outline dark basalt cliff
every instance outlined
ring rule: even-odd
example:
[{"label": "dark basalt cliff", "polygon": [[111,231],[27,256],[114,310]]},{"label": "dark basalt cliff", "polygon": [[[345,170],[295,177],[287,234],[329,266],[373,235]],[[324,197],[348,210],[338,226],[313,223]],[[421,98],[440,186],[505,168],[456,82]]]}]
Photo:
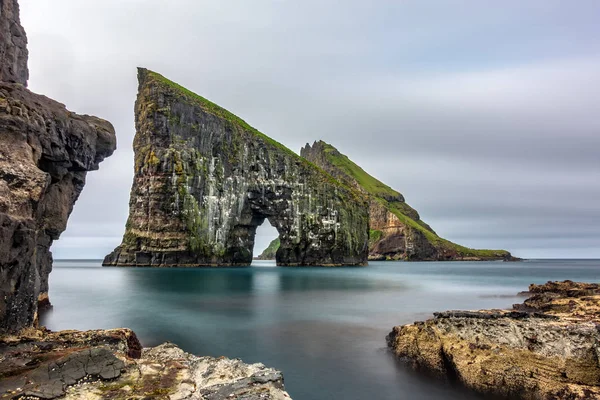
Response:
[{"label": "dark basalt cliff", "polygon": [[369,251],[369,260],[508,260],[513,258],[509,252],[502,250],[474,250],[453,243],[438,236],[431,227],[421,220],[418,212],[406,203],[403,195],[371,176],[334,147],[322,141],[317,141],[311,147],[308,143],[301,151],[301,156],[318,166],[340,181],[360,191],[369,199],[370,232]]},{"label": "dark basalt cliff", "polygon": [[37,316],[38,301],[47,302],[48,278],[52,265],[50,246],[66,228],[67,220],[84,185],[87,171],[98,169],[99,163],[113,152],[116,146],[116,138],[112,124],[98,118],[78,115],[69,111],[61,104],[44,96],[34,94],[25,88],[27,77],[27,54],[25,33],[19,22],[18,5],[15,0],[0,1],[0,51],[2,56],[0,66],[0,333],[13,332],[33,324]]},{"label": "dark basalt cliff", "polygon": [[287,266],[310,265],[362,265],[367,263],[368,217],[365,200],[354,190],[340,183],[312,164],[261,133],[236,116],[156,73],[140,68],[139,73],[139,91],[135,109],[136,118],[135,155],[135,174],[130,201],[130,212],[122,244],[105,258],[104,266],[242,266],[251,264],[256,228],[267,219],[278,230],[281,243],[276,255],[278,265]]},{"label": "dark basalt cliff", "polygon": [[416,369],[428,371],[442,378],[458,382],[487,396],[497,395],[503,398],[533,400],[557,400],[561,399],[578,400],[600,399],[600,330],[600,285],[565,281],[530,286],[528,299],[522,304],[514,305],[512,310],[454,311],[435,313],[434,319],[394,328],[387,338],[388,345],[394,354]]}]

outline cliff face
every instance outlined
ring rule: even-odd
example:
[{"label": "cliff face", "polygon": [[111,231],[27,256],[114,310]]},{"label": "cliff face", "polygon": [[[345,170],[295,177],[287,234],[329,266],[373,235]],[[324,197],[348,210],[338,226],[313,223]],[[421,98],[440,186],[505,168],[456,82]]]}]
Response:
[{"label": "cliff face", "polygon": [[19,23],[17,1],[0,1],[2,13],[0,19],[0,48],[3,56],[0,65],[0,76],[4,81],[0,82],[0,333],[15,331],[35,323],[38,301],[47,302],[48,278],[52,265],[50,246],[66,228],[67,220],[84,185],[87,171],[98,169],[99,163],[113,152],[116,146],[115,132],[111,124],[98,118],[71,113],[61,104],[46,97],[32,93],[24,87],[27,78],[25,34]]},{"label": "cliff face", "polygon": [[27,40],[26,33],[20,23],[19,12],[19,6],[17,0],[0,0],[0,81],[15,83],[19,83],[26,86],[29,75],[27,64],[28,59]]},{"label": "cliff face", "polygon": [[599,327],[600,319],[600,286],[596,284],[577,283],[566,281],[530,286],[530,297],[523,304],[515,305],[511,311],[491,310],[471,312],[451,311],[435,314],[435,318],[426,321],[394,328],[387,338],[389,346],[393,353],[415,368],[427,370],[443,378],[459,382],[481,393],[498,395],[513,399],[557,399],[585,400],[600,399]]},{"label": "cliff face", "polygon": [[339,180],[363,193],[369,200],[370,231],[369,252],[369,260],[479,260],[512,259],[509,252],[501,250],[476,250],[457,245],[438,236],[431,227],[421,220],[418,212],[406,203],[403,195],[368,174],[334,147],[320,140],[311,146],[307,144],[301,151],[301,156],[318,166]]},{"label": "cliff face", "polygon": [[208,266],[247,265],[251,264],[256,228],[267,219],[278,230],[281,244],[276,256],[278,265],[363,265],[367,262],[368,218],[365,203],[361,196],[288,149],[259,132],[231,113],[153,72],[139,69],[139,96],[136,102],[135,173],[130,202],[130,212],[122,244],[104,260],[104,265],[155,266]]}]

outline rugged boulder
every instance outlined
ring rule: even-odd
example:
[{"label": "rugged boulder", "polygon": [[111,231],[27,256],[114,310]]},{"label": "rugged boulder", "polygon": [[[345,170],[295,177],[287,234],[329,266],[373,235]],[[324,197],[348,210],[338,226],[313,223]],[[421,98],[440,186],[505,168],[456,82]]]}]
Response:
[{"label": "rugged boulder", "polygon": [[251,264],[256,228],[267,219],[278,230],[281,243],[276,255],[278,265],[286,266],[309,265],[362,265],[367,263],[368,218],[365,200],[356,192],[227,111],[156,73],[140,68],[139,73],[139,92],[136,104],[135,174],[130,201],[130,211],[122,244],[105,258],[104,266],[242,266]]},{"label": "rugged boulder", "polygon": [[387,337],[388,345],[395,355],[405,360],[415,368],[426,370],[446,379],[455,380],[481,393],[498,395],[510,398],[556,400],[560,399],[581,400],[600,399],[600,285],[577,283],[566,281],[530,286],[530,297],[522,304],[515,305],[512,310],[492,310],[467,312],[455,311],[436,313],[434,319],[395,328]]},{"label": "rugged boulder", "polygon": [[318,141],[301,149],[301,156],[305,158],[324,170],[340,181],[360,191],[369,199],[370,232],[369,249],[369,260],[509,260],[513,258],[508,251],[501,250],[478,250],[466,248],[439,237],[431,227],[420,219],[418,212],[406,203],[403,195],[370,175],[331,145],[322,141]]},{"label": "rugged boulder", "polygon": [[284,389],[282,373],[261,364],[248,365],[240,361],[225,358],[197,357],[184,352],[173,344],[164,344],[159,347],[142,349],[134,333],[125,329],[116,330],[80,332],[76,331],[64,331],[56,333],[31,330],[17,337],[6,337],[0,340],[0,399],[34,398],[39,399],[141,399],[230,399],[235,398],[251,400],[267,399],[276,400],[290,400]]},{"label": "rugged boulder", "polygon": [[72,113],[61,104],[44,96],[32,93],[24,87],[27,77],[27,56],[25,33],[19,22],[17,1],[3,0],[0,4],[0,49],[2,56],[0,63],[0,124],[0,333],[14,331],[33,324],[36,318],[38,301],[47,302],[48,278],[52,265],[50,246],[66,228],[67,220],[84,185],[87,172],[98,169],[99,163],[112,154],[116,146],[115,132],[111,124],[98,118]]}]

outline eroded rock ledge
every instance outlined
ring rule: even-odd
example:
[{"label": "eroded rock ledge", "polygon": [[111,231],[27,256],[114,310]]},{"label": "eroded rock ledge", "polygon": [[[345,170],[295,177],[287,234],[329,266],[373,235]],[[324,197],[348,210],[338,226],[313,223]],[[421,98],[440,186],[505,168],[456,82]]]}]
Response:
[{"label": "eroded rock ledge", "polygon": [[18,336],[0,339],[0,399],[56,399],[163,399],[176,400],[193,399],[214,400],[235,399],[256,400],[260,399],[289,400],[289,396],[284,389],[282,373],[261,364],[246,364],[241,361],[224,358],[198,357],[186,353],[173,344],[166,343],[157,347],[142,349],[134,333],[126,329],[82,332],[76,331],[64,331],[55,333],[41,330],[30,330]]},{"label": "eroded rock ledge", "polygon": [[512,310],[454,311],[436,313],[433,319],[408,325],[395,327],[387,338],[388,345],[395,355],[405,360],[416,369],[426,370],[446,379],[455,380],[479,392],[521,399],[558,399],[583,400],[600,399],[600,285],[565,281],[530,286],[528,299],[522,304],[514,305]]}]

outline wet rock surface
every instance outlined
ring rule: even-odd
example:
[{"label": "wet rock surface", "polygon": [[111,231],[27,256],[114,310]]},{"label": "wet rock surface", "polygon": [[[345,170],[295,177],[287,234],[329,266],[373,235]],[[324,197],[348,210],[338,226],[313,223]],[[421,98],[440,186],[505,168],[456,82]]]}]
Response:
[{"label": "wet rock surface", "polygon": [[509,252],[502,250],[475,250],[458,245],[439,237],[433,229],[421,219],[417,211],[407,204],[403,195],[370,175],[331,145],[322,141],[316,141],[313,145],[307,144],[301,151],[301,155],[339,180],[363,193],[368,198],[370,231],[369,250],[369,260],[379,261],[392,260],[463,260],[467,261],[494,260],[509,260],[514,259]]},{"label": "wet rock surface", "polygon": [[280,372],[260,364],[246,364],[241,361],[226,358],[198,357],[186,353],[174,345],[168,343],[141,351],[141,347],[134,333],[126,329],[81,332],[73,331],[54,332],[30,330],[18,336],[0,339],[0,399],[53,399],[57,398],[74,399],[199,399],[210,400],[243,399],[251,400],[266,399],[281,400],[290,398],[284,389],[283,378]]},{"label": "wet rock surface", "polygon": [[600,289],[600,285],[565,281],[529,286],[530,297],[522,304],[514,305],[512,310],[452,311],[436,313],[434,319],[394,328],[387,338],[388,345],[394,354],[416,369],[425,370],[443,378],[459,382],[479,392],[517,399],[600,399]]},{"label": "wet rock surface", "polygon": [[130,211],[122,244],[104,259],[104,266],[248,266],[252,260],[255,233],[258,226],[267,220],[278,230],[281,244],[276,254],[277,265],[286,266],[320,265],[324,266],[363,265],[367,263],[368,217],[365,199],[356,191],[340,183],[312,164],[256,130],[236,116],[154,72],[139,69],[139,91],[136,104],[135,175],[130,200]]},{"label": "wet rock surface", "polygon": [[114,129],[110,123],[99,118],[72,113],[63,105],[44,96],[33,93],[25,88],[27,77],[27,56],[25,32],[19,23],[17,0],[2,0],[0,4],[0,157],[0,333],[17,331],[34,323],[37,315],[38,300],[48,306],[48,278],[52,265],[50,247],[65,229],[73,206],[84,186],[87,172],[98,169],[100,163],[116,149],[116,139]]}]

